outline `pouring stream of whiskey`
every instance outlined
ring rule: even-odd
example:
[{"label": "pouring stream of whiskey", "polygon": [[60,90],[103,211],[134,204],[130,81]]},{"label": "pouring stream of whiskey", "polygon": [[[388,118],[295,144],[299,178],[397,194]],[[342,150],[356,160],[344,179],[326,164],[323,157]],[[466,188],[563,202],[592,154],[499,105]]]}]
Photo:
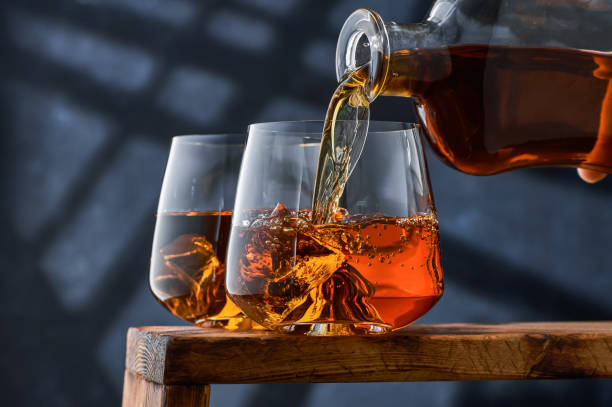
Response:
[{"label": "pouring stream of whiskey", "polygon": [[322,137],[312,207],[312,221],[316,224],[328,223],[335,212],[346,183],[359,158],[366,139],[369,121],[369,101],[366,95],[364,87],[368,74],[369,65],[364,65],[346,74],[341,80],[331,99],[326,116]]}]

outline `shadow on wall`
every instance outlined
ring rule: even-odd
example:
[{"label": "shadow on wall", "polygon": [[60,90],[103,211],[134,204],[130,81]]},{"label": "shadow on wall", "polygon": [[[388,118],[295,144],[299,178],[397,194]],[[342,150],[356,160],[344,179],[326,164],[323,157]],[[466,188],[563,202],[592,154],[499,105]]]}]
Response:
[{"label": "shadow on wall", "polygon": [[[6,395],[8,403],[23,405],[76,406],[118,405],[121,393],[125,332],[129,325],[181,324],[154,301],[146,285],[154,216],[170,140],[176,134],[244,131],[249,122],[322,118],[335,82],[333,62],[336,38],[344,18],[357,7],[371,7],[390,20],[418,22],[428,7],[428,1],[374,1],[236,0],[230,1],[142,0],[33,0],[5,5],[2,16],[6,45],[3,49],[2,84],[6,111],[3,168],[6,176],[1,260],[6,271],[0,289],[5,300],[0,317],[14,334],[3,336],[0,381],[12,391]],[[423,321],[499,322],[526,319],[609,319],[611,315],[608,242],[612,241],[612,215],[607,209],[612,196],[611,181],[592,187],[580,184],[568,170],[527,171],[483,179],[458,174],[431,159],[432,180],[441,221],[447,289],[444,299]],[[412,401],[420,405],[527,405],[531,399],[572,406],[580,393],[583,405],[610,405],[612,390],[601,382],[439,383],[418,384],[214,386],[213,405],[240,406],[278,406],[353,405],[368,402],[390,406]],[[380,100],[372,107],[375,119],[412,120],[414,116],[406,100]]]}]

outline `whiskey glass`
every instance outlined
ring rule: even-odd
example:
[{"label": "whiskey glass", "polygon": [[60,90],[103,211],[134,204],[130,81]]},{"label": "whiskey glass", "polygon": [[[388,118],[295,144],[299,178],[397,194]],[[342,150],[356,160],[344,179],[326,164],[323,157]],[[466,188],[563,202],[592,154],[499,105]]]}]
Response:
[{"label": "whiskey glass", "polygon": [[313,224],[310,218],[323,121],[255,123],[249,127],[248,140],[238,182],[227,260],[226,288],[231,299],[254,321],[270,329],[305,330],[312,335],[340,335],[358,333],[383,333],[406,326],[425,314],[439,299],[443,291],[437,221],[422,144],[421,126],[413,124],[372,121],[361,156],[354,167],[339,202],[340,206],[328,224]]},{"label": "whiskey glass", "polygon": [[231,328],[250,328],[250,323],[235,304],[227,298],[224,285],[226,249],[229,236],[237,179],[244,148],[245,134],[222,134],[218,135],[198,135],[178,136],[173,138],[160,196],[153,242],[150,272],[150,288],[156,299],[174,315],[196,325],[209,327],[220,326]]}]

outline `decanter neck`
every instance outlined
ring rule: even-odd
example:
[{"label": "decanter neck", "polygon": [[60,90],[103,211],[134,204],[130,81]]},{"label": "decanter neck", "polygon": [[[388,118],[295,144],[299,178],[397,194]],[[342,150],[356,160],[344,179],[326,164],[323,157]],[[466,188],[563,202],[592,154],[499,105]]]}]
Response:
[{"label": "decanter neck", "polygon": [[365,64],[369,64],[369,74],[365,85],[367,98],[372,102],[383,90],[387,81],[394,52],[418,48],[440,46],[440,42],[436,35],[432,35],[437,27],[437,21],[428,20],[423,23],[409,24],[398,24],[394,22],[385,23],[376,12],[366,9],[359,9],[352,13],[345,22],[339,36],[336,52],[336,72],[338,80],[342,78],[349,72],[354,71]]}]

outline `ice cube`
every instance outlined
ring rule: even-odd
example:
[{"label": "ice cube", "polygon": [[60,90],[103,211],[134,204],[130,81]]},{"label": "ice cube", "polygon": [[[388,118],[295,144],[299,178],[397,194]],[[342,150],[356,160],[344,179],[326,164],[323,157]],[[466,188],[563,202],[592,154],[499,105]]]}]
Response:
[{"label": "ice cube", "polygon": [[345,262],[330,278],[310,293],[312,304],[301,319],[305,321],[314,322],[327,322],[332,321],[339,322],[348,321],[380,324],[384,323],[374,306],[368,301],[374,296],[375,286],[369,281],[356,269]]},{"label": "ice cube", "polygon": [[223,278],[224,270],[215,254],[213,246],[204,236],[193,234],[188,234],[180,236],[163,248],[153,256],[153,269],[155,273],[153,283],[155,295],[162,301],[172,301],[173,312],[187,319],[194,317],[215,313],[217,307],[222,307],[224,295]]},{"label": "ice cube", "polygon": [[[252,301],[238,297],[233,297],[246,312],[255,316],[256,320],[272,325],[276,325],[284,321],[308,299],[309,292],[321,285],[344,263],[344,255],[339,251],[335,251],[325,247],[309,236],[306,232],[313,225],[308,225],[296,213],[290,216],[268,217],[253,227],[253,225],[242,232],[242,242],[243,252],[240,262],[241,283],[240,292],[232,292],[244,296],[263,296],[263,300]],[[278,207],[277,213],[283,213],[286,209]]]},{"label": "ice cube", "polygon": [[372,249],[359,229],[351,228],[347,228],[341,224],[327,224],[320,225],[314,230],[306,232],[312,235],[310,236],[320,244],[330,250],[335,251],[342,252],[349,255],[361,254]]},{"label": "ice cube", "polygon": [[273,210],[270,215],[270,217],[275,217],[288,216],[290,215],[290,211],[286,209],[286,207],[280,202],[279,201]]},{"label": "ice cube", "polygon": [[215,272],[219,268],[220,263],[215,254],[213,246],[204,236],[193,234],[189,234],[180,236],[168,245],[161,249],[161,254],[167,266],[177,273],[193,280],[199,287],[213,278]]}]

